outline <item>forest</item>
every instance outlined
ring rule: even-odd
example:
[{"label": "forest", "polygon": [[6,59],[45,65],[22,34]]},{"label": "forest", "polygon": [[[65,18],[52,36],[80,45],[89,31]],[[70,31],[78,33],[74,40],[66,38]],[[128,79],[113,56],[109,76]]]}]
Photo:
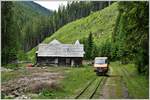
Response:
[{"label": "forest", "polygon": [[[2,30],[2,65],[6,65],[6,64],[14,62],[18,60],[24,60],[28,59],[26,53],[43,41],[47,37],[49,37],[56,32],[62,27],[67,24],[78,19],[83,18],[114,3],[112,2],[101,2],[103,1],[98,2],[94,1],[89,2],[85,2],[79,1],[81,2],[74,2],[68,3],[66,7],[61,5],[57,11],[47,11],[43,13],[35,11],[32,7],[26,6],[22,7],[22,3],[16,2],[2,2],[2,24],[1,22]],[[120,60],[124,64],[131,63],[135,63],[138,67],[139,73],[143,73],[148,75],[148,68],[149,60],[148,62],[149,44],[149,34],[148,30],[149,30],[148,24],[149,20],[149,6],[147,1],[139,2],[118,2],[118,13],[113,30],[112,34],[110,39],[105,41],[99,45],[96,45],[93,32],[88,32],[89,36],[84,38],[80,40],[85,46],[85,59],[91,60],[96,56],[108,56],[111,61]],[[30,2],[32,6],[34,2]],[[101,38],[96,38],[99,39]]]}]

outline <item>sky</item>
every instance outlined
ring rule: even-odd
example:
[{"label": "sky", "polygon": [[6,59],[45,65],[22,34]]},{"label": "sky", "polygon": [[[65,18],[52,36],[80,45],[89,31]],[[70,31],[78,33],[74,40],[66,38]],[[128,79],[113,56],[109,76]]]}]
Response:
[{"label": "sky", "polygon": [[66,6],[67,5],[67,1],[33,1],[35,2],[46,8],[54,11],[55,9],[57,12],[59,5],[65,5]]}]

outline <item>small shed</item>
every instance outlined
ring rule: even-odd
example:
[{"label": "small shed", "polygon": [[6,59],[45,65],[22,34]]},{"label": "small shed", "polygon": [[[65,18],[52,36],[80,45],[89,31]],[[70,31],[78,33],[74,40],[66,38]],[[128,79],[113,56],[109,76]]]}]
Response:
[{"label": "small shed", "polygon": [[82,62],[84,55],[84,48],[83,44],[79,44],[81,43],[77,40],[74,44],[63,44],[57,40],[55,39],[48,44],[39,44],[38,49],[38,51],[36,51],[36,63],[39,64],[46,64],[51,65],[51,64],[55,65],[72,66],[77,66],[82,64]]}]

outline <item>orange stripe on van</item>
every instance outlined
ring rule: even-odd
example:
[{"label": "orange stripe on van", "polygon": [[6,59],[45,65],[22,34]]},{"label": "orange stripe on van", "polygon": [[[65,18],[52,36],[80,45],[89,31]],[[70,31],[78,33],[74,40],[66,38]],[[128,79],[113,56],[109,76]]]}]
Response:
[{"label": "orange stripe on van", "polygon": [[107,67],[107,64],[94,64],[94,67]]}]

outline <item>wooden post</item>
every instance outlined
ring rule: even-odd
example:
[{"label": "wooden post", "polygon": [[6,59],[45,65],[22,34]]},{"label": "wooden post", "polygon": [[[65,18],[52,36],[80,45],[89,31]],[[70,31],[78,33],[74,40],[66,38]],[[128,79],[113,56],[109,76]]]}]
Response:
[{"label": "wooden post", "polygon": [[71,59],[71,66],[74,66],[74,61],[75,60]]},{"label": "wooden post", "polygon": [[58,66],[58,58],[55,58],[55,62],[57,68]]}]

